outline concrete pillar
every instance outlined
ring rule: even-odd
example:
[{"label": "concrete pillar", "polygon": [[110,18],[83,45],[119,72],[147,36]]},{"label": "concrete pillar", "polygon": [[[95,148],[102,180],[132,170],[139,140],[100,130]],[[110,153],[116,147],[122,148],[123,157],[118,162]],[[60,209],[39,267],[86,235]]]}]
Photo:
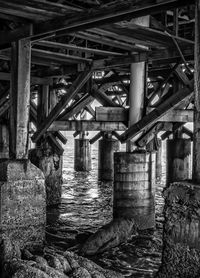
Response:
[{"label": "concrete pillar", "polygon": [[171,139],[167,140],[167,169],[166,174],[167,184],[169,184],[172,182],[178,181],[187,180],[190,178],[190,169],[191,169],[190,165],[191,145],[191,139],[177,138],[175,139]]},{"label": "concrete pillar", "polygon": [[120,151],[119,150],[119,141],[105,136],[104,137],[102,140],[99,140],[99,144],[98,163],[98,179],[104,181],[108,181],[113,180],[114,176],[114,152]]},{"label": "concrete pillar", "polygon": [[[131,64],[130,71],[130,79],[129,100],[129,107],[130,105],[129,114],[129,126],[133,125],[134,124],[139,121],[142,117],[144,105],[145,86],[146,68],[146,63],[144,62],[138,62],[140,63],[135,63]],[[147,27],[149,26],[149,16],[146,16],[138,18],[131,20],[136,24]],[[127,143],[127,152],[131,152],[133,148],[133,144],[129,140]]]},{"label": "concrete pillar", "polygon": [[165,219],[163,233],[163,247],[162,264],[155,278],[166,278],[177,277],[181,278],[190,277],[199,278],[200,268],[199,264],[200,260],[200,201],[200,187],[198,185],[182,181],[180,182],[172,183],[164,192],[165,201],[164,212]]},{"label": "concrete pillar", "polygon": [[[0,181],[1,185],[0,190],[0,225],[1,229],[0,234],[2,240],[0,250],[1,262],[4,260],[8,260],[16,256],[20,256],[20,250],[27,247],[32,249],[37,248],[41,248],[43,246],[45,238],[46,214],[46,197],[44,180],[44,176],[40,169],[31,164],[29,160],[8,160],[0,163]],[[13,250],[14,249],[19,251],[17,255]]]},{"label": "concrete pillar", "polygon": [[131,153],[119,152],[114,154],[114,189],[113,218],[121,218],[119,217],[127,218],[133,218],[135,221],[139,229],[144,230],[142,229],[153,228],[155,225],[155,206],[154,202],[155,188],[155,156],[149,153],[140,151],[135,151]]},{"label": "concrete pillar", "polygon": [[42,170],[43,173],[45,178],[46,194],[46,202],[47,206],[54,206],[60,204],[61,200],[62,188],[62,173],[63,157],[55,152],[47,142],[36,149],[34,149],[30,150],[29,155],[29,157],[32,163]]},{"label": "concrete pillar", "polygon": [[162,177],[162,140],[160,139],[158,139],[158,148],[156,152],[156,180],[160,181]]},{"label": "concrete pillar", "polygon": [[89,139],[85,139],[79,138],[81,139],[75,139],[74,159],[74,167],[75,171],[90,171],[91,169],[91,155]]}]

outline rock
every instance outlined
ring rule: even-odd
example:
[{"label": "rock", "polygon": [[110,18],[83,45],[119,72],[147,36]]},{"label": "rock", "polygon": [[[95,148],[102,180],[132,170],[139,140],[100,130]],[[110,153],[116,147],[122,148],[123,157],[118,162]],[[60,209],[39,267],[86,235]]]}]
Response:
[{"label": "rock", "polygon": [[80,266],[77,261],[78,256],[73,253],[74,252],[65,251],[63,255],[64,255],[64,256],[67,260],[72,270],[73,270],[80,267]]},{"label": "rock", "polygon": [[69,263],[65,257],[60,255],[57,255],[57,257],[59,260],[63,268],[63,272],[66,274],[67,274],[72,271],[72,270]]},{"label": "rock", "polygon": [[50,276],[44,272],[39,269],[29,266],[24,266],[16,272],[12,277],[13,278],[50,278]]},{"label": "rock", "polygon": [[2,240],[1,247],[0,246],[1,255],[0,255],[2,260],[5,261],[9,261],[15,258],[21,259],[21,255],[20,246],[17,241],[10,240],[9,238],[6,238]]},{"label": "rock", "polygon": [[71,275],[69,276],[72,278],[92,278],[92,277],[88,271],[84,268],[82,267],[78,267],[80,268],[75,269]]},{"label": "rock", "polygon": [[49,265],[50,266],[60,271],[60,272],[64,272],[63,266],[62,265],[59,259],[55,256],[51,254],[45,254],[45,258],[47,261]]},{"label": "rock", "polygon": [[48,264],[48,263],[46,259],[40,256],[34,256],[33,260],[41,265],[44,265],[44,267],[49,265]]},{"label": "rock", "polygon": [[120,218],[114,220],[108,224],[99,229],[96,233],[89,237],[83,245],[81,250],[81,254],[86,255],[94,255],[94,254],[103,252],[122,243],[127,241],[131,236],[134,233],[136,233],[136,229],[134,220],[130,219],[126,219]]},{"label": "rock", "polygon": [[69,277],[62,272],[60,272],[60,271],[49,266],[39,264],[38,262],[36,265],[36,267],[39,269],[43,271],[47,274],[48,274],[50,278],[67,278]]}]

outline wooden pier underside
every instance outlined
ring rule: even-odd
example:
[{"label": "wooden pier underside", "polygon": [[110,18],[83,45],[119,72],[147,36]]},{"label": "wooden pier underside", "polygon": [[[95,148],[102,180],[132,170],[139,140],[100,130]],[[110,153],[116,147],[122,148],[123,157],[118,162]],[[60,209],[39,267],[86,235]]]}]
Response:
[{"label": "wooden pier underside", "polygon": [[[195,35],[194,31],[195,17],[195,1],[177,0],[131,0],[125,1],[107,0],[70,0],[66,1],[34,0],[10,0],[0,1],[0,114],[1,124],[9,126],[11,152],[14,157],[20,153],[18,158],[27,156],[27,143],[23,135],[28,123],[24,104],[28,103],[26,110],[30,108],[29,125],[32,141],[38,144],[43,137],[48,136],[55,145],[59,146],[59,141],[66,142],[59,130],[74,130],[77,134],[84,131],[111,132],[123,143],[136,139],[138,146],[144,146],[161,131],[165,132],[163,136],[168,136],[177,129],[182,128],[184,134],[191,137],[192,133],[183,127],[186,122],[193,122],[194,106],[194,57]],[[129,126],[129,110],[130,64],[146,62],[145,87],[142,117],[137,123]],[[149,27],[144,27],[135,23],[135,18],[149,16]],[[18,139],[24,141],[25,145],[21,150],[17,147]],[[21,119],[16,123],[18,111],[21,111]],[[18,62],[13,58],[14,52],[18,53]],[[30,106],[27,90],[30,90]],[[24,118],[24,123],[19,122]],[[97,139],[102,135],[97,134]]]}]

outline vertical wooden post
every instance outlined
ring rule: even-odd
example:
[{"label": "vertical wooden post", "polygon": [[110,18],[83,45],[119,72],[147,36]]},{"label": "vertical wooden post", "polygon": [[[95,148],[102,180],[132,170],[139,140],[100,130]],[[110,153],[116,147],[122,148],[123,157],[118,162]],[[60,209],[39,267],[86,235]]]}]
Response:
[{"label": "vertical wooden post", "polygon": [[196,182],[200,182],[200,148],[199,150],[200,142],[200,1],[196,0],[195,7],[195,54],[194,52],[195,61],[194,82],[195,82],[194,87],[195,100],[194,101],[194,129],[193,150],[193,180]]},{"label": "vertical wooden post", "polygon": [[45,120],[48,115],[49,110],[48,106],[49,102],[49,85],[42,85],[39,91],[38,98],[38,104],[37,109],[38,107],[37,116],[38,126]]},{"label": "vertical wooden post", "polygon": [[10,104],[11,102],[10,111],[10,158],[15,159],[28,159],[28,126],[29,120],[30,98],[30,77],[31,55],[31,45],[29,39],[24,39],[12,43],[11,60],[11,81]]}]

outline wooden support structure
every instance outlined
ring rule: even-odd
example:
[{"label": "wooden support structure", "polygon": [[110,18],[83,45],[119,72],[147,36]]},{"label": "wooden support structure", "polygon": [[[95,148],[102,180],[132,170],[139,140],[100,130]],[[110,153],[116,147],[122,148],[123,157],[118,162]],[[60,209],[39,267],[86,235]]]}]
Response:
[{"label": "wooden support structure", "polygon": [[123,122],[127,121],[128,117],[128,110],[122,107],[105,107],[99,106],[101,107],[96,107],[95,111],[96,113],[96,121],[104,121],[115,122],[119,121]]},{"label": "wooden support structure", "polygon": [[71,86],[69,91],[68,94],[64,95],[62,98],[52,110],[46,119],[37,131],[32,137],[33,142],[37,142],[40,138],[47,130],[51,124],[59,115],[63,109],[67,104],[79,91],[82,87],[87,81],[90,77],[92,73],[90,70],[88,70],[79,75],[75,81]]},{"label": "wooden support structure", "polygon": [[126,130],[126,126],[123,123],[119,122],[101,122],[89,120],[75,121],[72,120],[68,121],[56,121],[52,123],[48,130],[49,131],[72,131],[76,130],[76,132],[89,131],[114,131],[112,130],[119,131],[124,131]]},{"label": "wooden support structure", "polygon": [[193,145],[193,180],[196,182],[200,182],[200,153],[199,149],[200,141],[200,93],[200,2],[196,0],[195,11],[195,63],[194,80],[195,84],[194,89],[195,87],[194,94],[194,126]]},{"label": "wooden support structure", "polygon": [[89,140],[90,144],[93,144],[103,136],[103,132],[101,131],[99,132]]},{"label": "wooden support structure", "polygon": [[10,104],[10,157],[14,159],[28,159],[28,126],[29,118],[30,96],[30,77],[31,55],[31,44],[29,39],[25,39],[12,43],[12,48],[11,71],[11,81]]},{"label": "wooden support structure", "polygon": [[132,138],[142,131],[143,129],[148,127],[148,126],[153,124],[157,121],[165,114],[169,111],[173,109],[173,107],[179,104],[182,100],[186,98],[191,94],[193,93],[193,79],[190,84],[192,85],[188,88],[188,87],[181,89],[175,94],[170,97],[151,112],[147,115],[143,117],[140,121],[133,125],[129,128],[123,133],[122,133],[120,137],[122,142],[125,142],[131,138]]}]

